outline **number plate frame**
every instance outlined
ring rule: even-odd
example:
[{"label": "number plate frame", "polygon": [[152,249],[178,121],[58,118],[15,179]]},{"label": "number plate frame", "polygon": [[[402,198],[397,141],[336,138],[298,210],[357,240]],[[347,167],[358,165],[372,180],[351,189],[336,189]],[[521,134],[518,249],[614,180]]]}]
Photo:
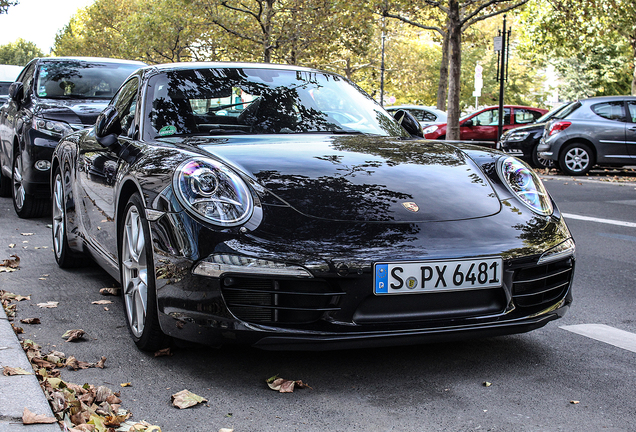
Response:
[{"label": "number plate frame", "polygon": [[422,261],[388,262],[378,262],[374,264],[373,291],[375,295],[393,295],[423,293],[457,291],[497,288],[502,286],[503,272],[503,259],[499,256],[491,256],[478,258]]}]

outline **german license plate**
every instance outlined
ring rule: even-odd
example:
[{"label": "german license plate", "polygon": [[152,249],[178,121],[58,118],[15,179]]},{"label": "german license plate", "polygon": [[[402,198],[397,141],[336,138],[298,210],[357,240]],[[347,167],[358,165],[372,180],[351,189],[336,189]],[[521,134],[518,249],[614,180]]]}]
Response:
[{"label": "german license plate", "polygon": [[455,260],[444,260],[413,262],[375,263],[374,268],[374,291],[375,295],[418,293],[460,290],[482,289],[502,286],[502,280],[503,266],[501,257],[488,257],[486,258]]}]

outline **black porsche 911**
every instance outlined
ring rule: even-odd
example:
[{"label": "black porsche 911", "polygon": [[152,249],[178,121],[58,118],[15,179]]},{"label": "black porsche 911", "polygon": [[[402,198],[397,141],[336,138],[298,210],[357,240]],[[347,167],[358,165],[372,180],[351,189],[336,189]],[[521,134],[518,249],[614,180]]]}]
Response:
[{"label": "black porsche 911", "polygon": [[121,283],[128,326],[139,349],[152,350],[165,344],[168,336],[208,344],[243,343],[266,349],[331,349],[419,343],[463,337],[504,335],[532,330],[564,315],[572,300],[571,290],[575,261],[575,245],[565,222],[537,175],[524,163],[497,151],[458,142],[428,141],[411,136],[421,134],[421,128],[408,113],[396,112],[397,121],[361,90],[341,76],[312,69],[269,64],[189,63],[146,67],[136,72],[124,83],[93,128],[68,135],[57,145],[52,162],[53,240],[56,260],[61,267],[78,266],[92,258]]}]

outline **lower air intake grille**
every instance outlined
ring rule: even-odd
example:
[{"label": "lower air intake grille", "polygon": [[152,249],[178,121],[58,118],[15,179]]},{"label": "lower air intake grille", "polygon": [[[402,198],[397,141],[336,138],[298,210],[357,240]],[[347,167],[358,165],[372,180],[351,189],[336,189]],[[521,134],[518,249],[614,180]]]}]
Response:
[{"label": "lower air intake grille", "polygon": [[571,282],[574,263],[572,259],[564,260],[537,266],[516,270],[513,281],[513,297],[515,304],[521,307],[527,307],[551,304],[556,300],[565,295]]},{"label": "lower air intake grille", "polygon": [[278,280],[238,277],[226,277],[221,281],[223,297],[229,310],[238,318],[247,322],[264,323],[306,324],[318,321],[325,312],[341,310],[338,306],[339,299],[344,293],[337,290],[333,290],[325,280],[307,280],[303,279],[283,280]]}]

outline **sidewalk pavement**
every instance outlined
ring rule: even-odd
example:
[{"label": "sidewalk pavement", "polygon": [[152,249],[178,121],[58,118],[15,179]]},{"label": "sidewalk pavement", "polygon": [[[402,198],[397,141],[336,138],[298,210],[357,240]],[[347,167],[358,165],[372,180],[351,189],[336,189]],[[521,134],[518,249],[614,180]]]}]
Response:
[{"label": "sidewalk pavement", "polygon": [[[22,425],[22,416],[25,407],[35,414],[39,414],[49,417],[54,417],[52,411],[35,375],[23,375],[5,376],[0,372],[0,432],[61,432],[58,423],[50,424]],[[0,306],[0,371],[4,366],[19,367],[32,372],[32,368],[3,309]]]}]

